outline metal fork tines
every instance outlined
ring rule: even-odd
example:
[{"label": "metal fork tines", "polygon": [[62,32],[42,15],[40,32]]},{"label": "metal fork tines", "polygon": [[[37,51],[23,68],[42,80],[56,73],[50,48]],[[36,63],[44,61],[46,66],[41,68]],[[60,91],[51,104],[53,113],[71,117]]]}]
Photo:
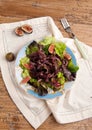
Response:
[{"label": "metal fork tines", "polygon": [[70,26],[66,19],[67,18],[63,18],[60,20],[64,28],[64,29],[69,28],[70,28]]},{"label": "metal fork tines", "polygon": [[69,33],[70,37],[74,38],[75,35],[74,34],[72,31],[72,30],[66,18],[63,18],[59,21],[62,23],[63,27],[65,30],[65,31]]}]

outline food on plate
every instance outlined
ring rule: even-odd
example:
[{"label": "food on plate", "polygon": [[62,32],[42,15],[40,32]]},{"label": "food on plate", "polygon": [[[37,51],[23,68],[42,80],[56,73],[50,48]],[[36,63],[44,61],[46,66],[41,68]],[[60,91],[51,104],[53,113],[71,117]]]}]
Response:
[{"label": "food on plate", "polygon": [[12,52],[8,52],[10,53],[7,53],[5,57],[7,61],[13,61],[15,58],[14,54]]},{"label": "food on plate", "polygon": [[25,33],[29,34],[33,32],[33,30],[31,26],[32,25],[26,24],[25,24],[21,26],[16,28],[15,31],[16,35],[21,36],[25,35],[23,34]]},{"label": "food on plate", "polygon": [[15,30],[16,35],[21,36],[25,35],[24,34],[23,29],[22,31],[21,27],[17,27]]},{"label": "food on plate", "polygon": [[37,94],[38,92],[38,95],[43,96],[49,93],[50,92],[54,93],[52,92],[62,91],[64,88],[64,84],[69,81],[74,81],[76,77],[76,74],[79,68],[78,66],[74,64],[71,55],[66,51],[67,45],[66,47],[65,43],[58,41],[53,37],[47,37],[42,40],[43,41],[38,42],[34,41],[30,43],[27,47],[25,51],[25,55],[22,59],[21,57],[19,65],[20,66],[22,70],[21,77],[22,75],[22,79],[21,83],[25,84],[26,83],[32,86],[32,87]]},{"label": "food on plate", "polygon": [[21,28],[25,33],[32,33],[33,31],[32,27],[30,25],[26,24],[24,25],[22,25]]},{"label": "food on plate", "polygon": [[64,56],[67,60],[71,60],[71,55],[66,52],[65,51]]}]

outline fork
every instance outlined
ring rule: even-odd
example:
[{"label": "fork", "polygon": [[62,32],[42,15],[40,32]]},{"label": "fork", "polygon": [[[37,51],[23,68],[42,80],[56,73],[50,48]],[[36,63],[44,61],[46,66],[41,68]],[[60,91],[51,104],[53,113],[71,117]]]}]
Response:
[{"label": "fork", "polygon": [[71,37],[72,38],[74,39],[74,42],[82,57],[87,60],[92,71],[92,63],[88,60],[90,60],[87,54],[87,52],[85,52],[86,48],[85,50],[85,46],[83,46],[83,43],[78,40],[74,33],[73,33],[71,28],[66,18],[63,18],[59,21],[62,23],[63,27],[65,30]]}]

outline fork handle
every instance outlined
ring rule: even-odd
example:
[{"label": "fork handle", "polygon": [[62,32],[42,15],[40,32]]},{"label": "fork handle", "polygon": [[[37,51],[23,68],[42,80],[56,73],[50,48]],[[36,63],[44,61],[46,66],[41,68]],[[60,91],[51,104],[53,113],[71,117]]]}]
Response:
[{"label": "fork handle", "polygon": [[83,43],[79,41],[75,36],[74,38],[74,42],[76,46],[81,54],[83,58],[88,60],[88,57],[85,51],[85,49],[82,44],[83,44]]},{"label": "fork handle", "polygon": [[84,59],[88,59],[88,57],[83,46],[83,43],[78,40],[78,39],[72,31],[70,30],[68,33],[70,37],[74,39],[74,42],[81,55]]},{"label": "fork handle", "polygon": [[74,39],[74,42],[81,55],[84,59],[88,59],[88,57],[85,51],[85,48],[83,47],[83,43],[78,40],[78,39],[72,31],[70,30],[68,33],[70,37]]},{"label": "fork handle", "polygon": [[91,60],[85,51],[85,46],[82,45],[85,43],[80,42],[75,36],[74,38],[74,42],[79,51],[84,59],[87,60],[90,68],[92,71],[92,61]]}]

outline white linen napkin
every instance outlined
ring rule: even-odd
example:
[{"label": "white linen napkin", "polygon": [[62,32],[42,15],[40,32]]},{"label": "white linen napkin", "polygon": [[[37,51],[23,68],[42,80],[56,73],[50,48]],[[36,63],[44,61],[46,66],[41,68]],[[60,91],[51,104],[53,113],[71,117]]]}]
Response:
[{"label": "white linen napkin", "polygon": [[78,63],[80,67],[80,68],[78,72],[78,74],[75,82],[71,89],[72,90],[66,91],[66,92],[62,97],[58,97],[51,100],[48,100],[47,103],[57,122],[62,123],[66,123],[73,122],[85,119],[86,118],[92,117],[92,73],[90,73],[89,69],[88,71],[88,67],[87,64],[89,63],[85,63],[88,61],[86,61],[82,59],[81,60],[80,59]]},{"label": "white linen napkin", "polygon": [[[61,33],[56,26],[52,18],[50,17],[40,17],[42,18],[37,18],[19,22],[1,24],[0,27],[0,36],[1,48],[2,48],[0,52],[0,65],[2,74],[7,90],[9,93],[12,99],[21,112],[24,116],[35,129],[39,127],[48,117],[51,113],[53,114],[56,120],[60,123],[67,123],[76,121],[84,119],[90,117],[92,117],[92,81],[91,82],[92,77],[92,73],[89,67],[87,60],[85,60],[81,59],[80,53],[78,51],[72,39],[64,38],[63,37]],[[78,65],[79,63],[80,68],[78,72],[77,78],[73,86],[72,86],[71,90],[64,92],[66,93],[62,96],[54,99],[44,100],[38,99],[34,97],[31,95],[29,95],[19,87],[15,79],[15,74],[14,69],[15,71],[15,65],[14,67],[15,62],[7,62],[5,59],[5,54],[9,52],[14,52],[12,53],[17,54],[20,49],[27,43],[34,39],[39,40],[46,36],[52,36],[53,34],[56,38],[65,42],[67,46],[69,46],[74,53],[77,59]],[[16,27],[25,24],[31,24],[33,28],[33,33],[28,35],[25,34],[23,37],[19,37],[15,35],[14,30]]]}]

